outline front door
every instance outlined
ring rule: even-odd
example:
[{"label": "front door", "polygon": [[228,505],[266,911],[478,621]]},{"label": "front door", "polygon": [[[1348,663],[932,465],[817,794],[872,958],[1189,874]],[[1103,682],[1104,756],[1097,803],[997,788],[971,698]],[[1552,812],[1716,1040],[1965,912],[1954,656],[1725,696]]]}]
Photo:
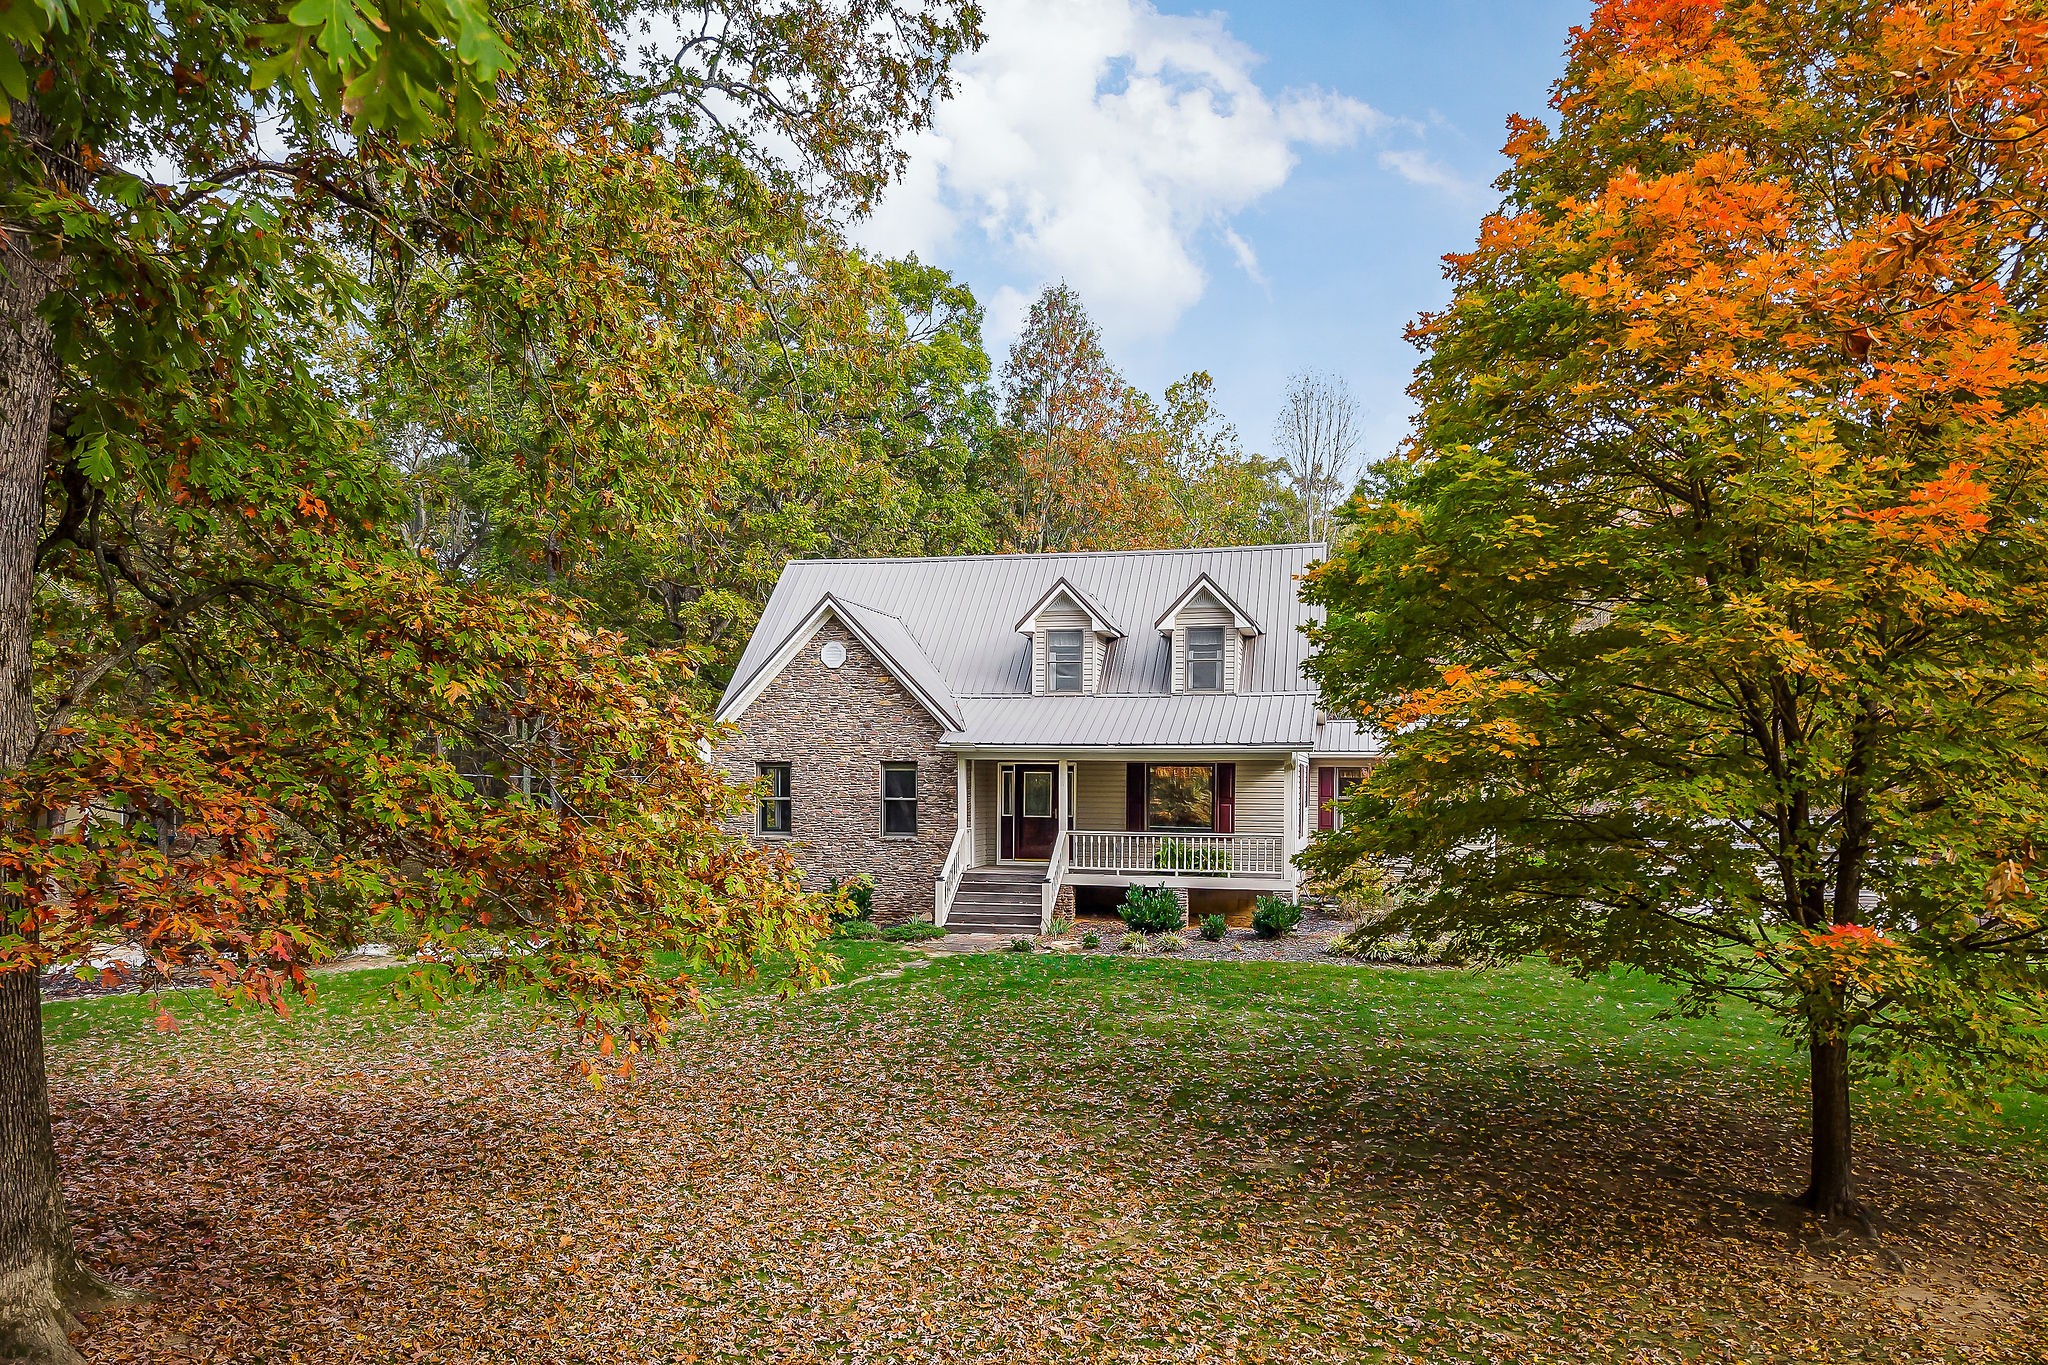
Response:
[{"label": "front door", "polygon": [[1056,789],[1059,769],[1056,765],[1020,765],[1014,768],[1012,778],[1014,785],[1004,833],[1007,856],[1022,860],[1045,860],[1050,858],[1058,836]]}]

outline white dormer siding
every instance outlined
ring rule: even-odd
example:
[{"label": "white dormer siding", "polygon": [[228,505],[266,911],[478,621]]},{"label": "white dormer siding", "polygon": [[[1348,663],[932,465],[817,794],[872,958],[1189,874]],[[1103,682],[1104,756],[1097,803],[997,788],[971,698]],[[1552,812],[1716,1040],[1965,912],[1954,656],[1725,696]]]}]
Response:
[{"label": "white dormer siding", "polygon": [[1080,695],[1090,695],[1098,691],[1104,664],[1104,642],[1097,633],[1089,615],[1082,609],[1063,600],[1057,600],[1047,605],[1032,622],[1032,666],[1033,692],[1040,695],[1053,693],[1050,641],[1053,631],[1072,630],[1080,632],[1082,675]]},{"label": "white dormer siding", "polygon": [[1174,693],[1189,692],[1189,631],[1203,628],[1220,629],[1222,638],[1222,691],[1234,693],[1239,690],[1243,670],[1244,641],[1237,627],[1236,617],[1230,610],[1207,593],[1201,593],[1188,601],[1176,613],[1171,633],[1172,661],[1171,688]]}]

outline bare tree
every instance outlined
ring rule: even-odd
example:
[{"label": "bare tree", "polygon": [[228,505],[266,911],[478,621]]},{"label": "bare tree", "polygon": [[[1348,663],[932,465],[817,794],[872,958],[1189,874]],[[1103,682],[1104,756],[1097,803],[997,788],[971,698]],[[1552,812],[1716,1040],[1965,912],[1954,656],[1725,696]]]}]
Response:
[{"label": "bare tree", "polygon": [[1362,439],[1357,404],[1343,378],[1306,369],[1290,377],[1285,402],[1275,426],[1275,451],[1283,462],[1298,504],[1297,525],[1303,540],[1328,540],[1333,512],[1348,493]]}]

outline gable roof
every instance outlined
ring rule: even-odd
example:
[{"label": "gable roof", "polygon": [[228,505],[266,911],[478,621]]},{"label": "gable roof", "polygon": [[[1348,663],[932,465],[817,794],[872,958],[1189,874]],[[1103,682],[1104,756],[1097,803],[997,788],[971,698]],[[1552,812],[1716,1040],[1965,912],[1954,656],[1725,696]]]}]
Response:
[{"label": "gable roof", "polygon": [[[720,720],[743,711],[816,629],[810,622],[830,599],[847,625],[947,727],[949,744],[1297,745],[1306,749],[1315,741],[1314,687],[1304,670],[1309,645],[1299,626],[1321,618],[1321,611],[1299,600],[1297,577],[1326,552],[1321,543],[1212,549],[798,561],[787,564],[719,706]],[[1064,583],[1104,622],[1159,620],[1205,580],[1215,594],[1264,631],[1246,651],[1238,692],[1227,698],[1176,696],[1171,691],[1171,640],[1159,635],[1120,636],[1108,644],[1097,693],[1079,697],[1032,698],[1030,640],[1009,623],[1021,623]]]},{"label": "gable roof", "polygon": [[1062,576],[1019,619],[1014,629],[1028,634],[1027,628],[1050,602],[1063,595],[1076,603],[1089,617],[1096,632],[1114,639],[1123,638],[1124,634],[1095,602]]},{"label": "gable roof", "polygon": [[[961,707],[945,679],[899,618],[827,592],[790,632],[770,650],[763,652],[752,672],[737,671],[722,698],[714,719],[721,721],[735,720],[764,688],[812,638],[827,616],[836,617],[907,691],[949,730],[958,730],[964,719]],[[758,628],[742,662],[753,655],[762,635]]]},{"label": "gable roof", "polygon": [[1155,629],[1165,632],[1172,628],[1170,623],[1193,598],[1205,591],[1231,614],[1238,630],[1243,634],[1254,635],[1264,633],[1257,621],[1231,598],[1207,573],[1203,573],[1155,620]]}]

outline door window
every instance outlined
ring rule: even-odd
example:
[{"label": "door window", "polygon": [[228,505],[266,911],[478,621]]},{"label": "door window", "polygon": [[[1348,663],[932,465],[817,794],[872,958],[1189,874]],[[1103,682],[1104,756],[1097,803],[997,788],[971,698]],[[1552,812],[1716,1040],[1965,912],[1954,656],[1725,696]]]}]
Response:
[{"label": "door window", "polygon": [[1043,770],[1029,770],[1022,773],[1022,813],[1025,818],[1040,819],[1052,818],[1054,811],[1054,772]]}]

